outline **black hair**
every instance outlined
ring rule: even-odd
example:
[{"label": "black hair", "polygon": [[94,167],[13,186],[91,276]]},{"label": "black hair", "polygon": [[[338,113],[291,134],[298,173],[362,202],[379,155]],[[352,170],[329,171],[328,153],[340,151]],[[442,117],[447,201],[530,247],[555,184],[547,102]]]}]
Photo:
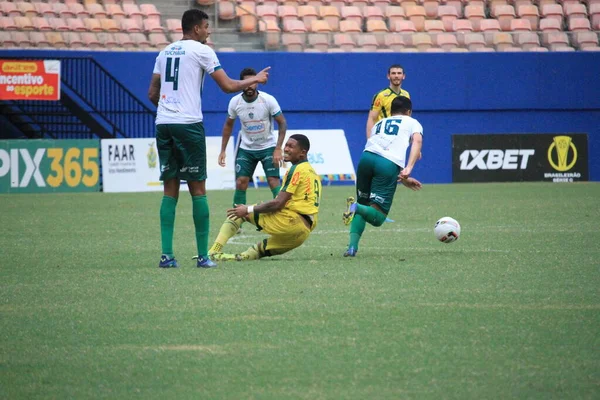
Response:
[{"label": "black hair", "polygon": [[257,75],[256,71],[252,68],[245,68],[241,71],[240,76],[240,80],[243,80],[245,76],[255,76]]},{"label": "black hair", "polygon": [[408,114],[408,112],[412,110],[412,104],[411,100],[407,97],[403,96],[398,96],[393,99],[391,106],[391,115],[404,114]]},{"label": "black hair", "polygon": [[293,134],[288,138],[296,140],[300,147],[308,152],[310,149],[310,142],[308,138],[304,135],[300,134]]},{"label": "black hair", "polygon": [[388,75],[391,71],[391,69],[398,68],[402,69],[403,73],[404,71],[404,67],[402,65],[398,64],[394,64],[390,66],[388,70]]},{"label": "black hair", "polygon": [[209,18],[205,12],[198,9],[191,9],[184,12],[181,22],[182,28],[183,33],[189,33],[193,30],[194,26],[201,24],[203,20],[208,20]]}]

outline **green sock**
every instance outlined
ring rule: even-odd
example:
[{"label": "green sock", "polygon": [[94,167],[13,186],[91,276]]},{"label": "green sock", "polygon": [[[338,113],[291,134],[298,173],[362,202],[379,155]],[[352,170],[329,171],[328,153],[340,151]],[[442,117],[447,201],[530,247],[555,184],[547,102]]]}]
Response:
[{"label": "green sock", "polygon": [[175,214],[177,203],[177,199],[167,196],[163,196],[160,209],[160,219],[161,237],[162,253],[170,257],[174,256],[173,247],[173,236],[174,230]]},{"label": "green sock", "polygon": [[198,255],[200,257],[207,257],[208,251],[209,227],[209,209],[206,195],[199,196],[192,196],[193,216]]},{"label": "green sock", "polygon": [[381,226],[386,220],[386,215],[372,207],[363,205],[357,204],[356,213],[361,216],[370,224],[377,227]]},{"label": "green sock", "polygon": [[244,190],[238,190],[236,189],[234,194],[233,205],[235,208],[235,205],[240,204],[246,204],[247,199],[246,198],[246,191]]},{"label": "green sock", "polygon": [[275,198],[276,198],[281,188],[281,186],[277,186],[277,187],[271,189],[271,191],[274,199]]},{"label": "green sock", "polygon": [[352,247],[358,250],[358,244],[360,240],[366,226],[366,222],[364,218],[356,213],[351,223],[350,230],[350,240],[349,247]]}]

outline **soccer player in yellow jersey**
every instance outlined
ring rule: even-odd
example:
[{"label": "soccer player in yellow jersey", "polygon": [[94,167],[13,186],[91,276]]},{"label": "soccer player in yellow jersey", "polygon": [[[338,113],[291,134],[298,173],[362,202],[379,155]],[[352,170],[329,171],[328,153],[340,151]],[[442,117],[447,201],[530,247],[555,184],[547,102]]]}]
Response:
[{"label": "soccer player in yellow jersey", "polygon": [[[321,180],[307,160],[307,156],[310,146],[309,140],[305,135],[295,134],[290,136],[284,147],[284,161],[293,163],[291,167],[285,174],[282,187],[276,198],[270,201],[256,205],[238,205],[227,211],[228,217],[222,226],[215,242],[209,251],[209,256],[216,261],[234,261],[255,260],[285,253],[300,246],[317,226],[319,206],[321,195]],[[235,235],[243,222],[249,222],[256,226],[258,231],[263,231],[271,236],[239,254],[230,254],[222,253],[223,247],[231,237]]]},{"label": "soccer player in yellow jersey", "polygon": [[374,124],[380,120],[391,116],[391,105],[393,100],[398,96],[403,96],[410,99],[410,95],[409,92],[401,88],[402,83],[406,77],[404,69],[401,65],[395,64],[388,68],[387,78],[390,83],[388,87],[378,92],[373,98],[366,126],[366,137],[369,138]]}]

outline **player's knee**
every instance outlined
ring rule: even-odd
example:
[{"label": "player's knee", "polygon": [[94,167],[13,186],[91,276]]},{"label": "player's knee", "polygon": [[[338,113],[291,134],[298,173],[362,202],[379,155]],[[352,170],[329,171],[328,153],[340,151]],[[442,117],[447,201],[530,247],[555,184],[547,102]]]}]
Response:
[{"label": "player's knee", "polygon": [[236,180],[236,190],[247,190],[249,183],[249,177],[238,177]]}]

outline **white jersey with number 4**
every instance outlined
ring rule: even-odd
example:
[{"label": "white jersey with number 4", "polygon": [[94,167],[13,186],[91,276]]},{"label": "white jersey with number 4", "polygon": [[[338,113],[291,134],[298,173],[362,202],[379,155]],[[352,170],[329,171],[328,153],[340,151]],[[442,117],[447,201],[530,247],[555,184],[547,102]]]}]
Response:
[{"label": "white jersey with number 4", "polygon": [[243,93],[238,94],[231,99],[228,109],[228,115],[231,120],[239,117],[241,124],[241,135],[240,148],[247,150],[261,150],[276,146],[277,142],[277,138],[273,131],[273,118],[281,114],[281,109],[277,101],[273,96],[263,92],[258,92],[258,96],[253,102],[247,102],[243,97]]},{"label": "white jersey with number 4", "polygon": [[192,40],[180,40],[169,45],[160,52],[156,59],[153,73],[161,76],[160,96],[157,111],[156,124],[191,124],[203,121],[201,98],[205,75],[210,74],[222,68],[214,51],[209,47],[199,42]]},{"label": "white jersey with number 4", "polygon": [[365,147],[365,151],[371,152],[379,155],[389,160],[403,168],[405,167],[406,155],[407,150],[410,144],[414,133],[418,133],[423,134],[423,129],[420,123],[415,119],[409,116],[402,115],[398,115],[379,120],[373,127],[369,138]]}]

